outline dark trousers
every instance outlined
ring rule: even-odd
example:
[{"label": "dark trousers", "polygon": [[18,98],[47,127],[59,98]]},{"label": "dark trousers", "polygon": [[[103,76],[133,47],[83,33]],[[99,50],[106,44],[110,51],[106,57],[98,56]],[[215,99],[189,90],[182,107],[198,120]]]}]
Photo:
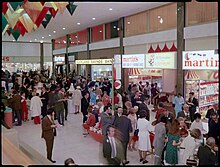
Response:
[{"label": "dark trousers", "polygon": [[189,109],[190,113],[190,118],[192,123],[194,120],[194,115],[196,111],[196,108],[191,108]]},{"label": "dark trousers", "polygon": [[122,142],[123,148],[125,159],[126,161],[127,159],[127,151],[128,141],[124,142]]},{"label": "dark trousers", "polygon": [[167,143],[164,147],[163,152],[162,150],[161,161],[164,161],[164,152],[166,151]]},{"label": "dark trousers", "polygon": [[120,165],[121,161],[117,158],[107,158],[108,164],[109,165]]},{"label": "dark trousers", "polygon": [[67,101],[64,101],[66,102],[62,102],[64,103],[65,113],[65,119],[67,119],[68,112],[68,108]]},{"label": "dark trousers", "polygon": [[59,124],[64,125],[64,110],[60,110],[56,112],[57,119],[59,123]]},{"label": "dark trousers", "polygon": [[84,124],[87,120],[86,114],[83,113],[83,122]]},{"label": "dark trousers", "polygon": [[18,125],[22,125],[22,111],[20,110],[15,110],[16,115],[18,120]]},{"label": "dark trousers", "polygon": [[41,113],[42,117],[45,117],[47,114],[47,105],[43,105],[41,108]]},{"label": "dark trousers", "polygon": [[46,143],[47,157],[47,159],[52,160],[52,153],[53,147],[54,139],[45,139]]}]

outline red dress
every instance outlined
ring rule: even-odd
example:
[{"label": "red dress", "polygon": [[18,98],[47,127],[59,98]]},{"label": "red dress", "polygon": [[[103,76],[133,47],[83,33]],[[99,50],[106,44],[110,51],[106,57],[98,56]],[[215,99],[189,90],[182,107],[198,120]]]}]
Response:
[{"label": "red dress", "polygon": [[94,114],[90,114],[87,120],[83,125],[84,128],[88,130],[90,129],[88,128],[95,126],[96,123],[96,119]]},{"label": "red dress", "polygon": [[22,120],[24,121],[28,120],[28,110],[26,101],[25,97],[22,97]]}]

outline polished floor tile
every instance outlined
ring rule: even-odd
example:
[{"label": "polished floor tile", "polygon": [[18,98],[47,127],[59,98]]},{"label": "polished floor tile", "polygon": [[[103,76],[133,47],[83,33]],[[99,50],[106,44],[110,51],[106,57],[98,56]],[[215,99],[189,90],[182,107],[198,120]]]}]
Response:
[{"label": "polished floor tile", "polygon": [[[86,165],[90,164],[93,165],[106,164],[106,160],[103,158],[102,151],[102,145],[89,136],[85,137],[82,135],[83,131],[82,124],[82,114],[68,114],[68,120],[64,122],[64,126],[59,126],[57,129],[57,135],[55,138],[53,151],[53,155],[52,159],[56,160],[56,164],[60,165],[64,164],[65,159],[70,157],[74,159],[77,164],[82,165]],[[31,121],[24,122],[21,127],[12,127],[17,130],[19,139],[28,144],[45,157],[46,157],[46,145],[44,139],[41,138],[41,125],[35,125],[32,119]],[[130,161],[130,165],[140,165],[143,164],[139,162],[139,156],[138,151],[132,151],[132,152],[128,150],[128,160]],[[153,155],[148,155],[146,159],[150,162],[143,165],[153,164],[154,159]],[[154,120],[155,114],[154,112],[150,112],[151,122]]]}]

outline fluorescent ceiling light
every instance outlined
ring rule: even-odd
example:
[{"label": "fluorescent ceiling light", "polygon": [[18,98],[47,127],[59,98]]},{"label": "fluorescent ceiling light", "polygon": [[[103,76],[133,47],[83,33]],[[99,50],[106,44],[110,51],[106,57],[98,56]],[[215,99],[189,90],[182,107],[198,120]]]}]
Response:
[{"label": "fluorescent ceiling light", "polygon": [[114,9],[110,8],[108,9],[111,11]]},{"label": "fluorescent ceiling light", "polygon": [[50,33],[49,36],[51,36]]},{"label": "fluorescent ceiling light", "polygon": [[63,30],[67,29],[65,28],[64,26]]},{"label": "fluorescent ceiling light", "polygon": [[92,18],[92,20],[95,20],[97,18]]},{"label": "fluorescent ceiling light", "polygon": [[53,33],[56,33],[56,31],[53,31]]},{"label": "fluorescent ceiling light", "polygon": [[44,39],[44,37],[41,38]]},{"label": "fluorescent ceiling light", "polygon": [[79,21],[77,24],[78,25],[80,25]]},{"label": "fluorescent ceiling light", "polygon": [[129,20],[127,23],[128,24],[130,24]]}]

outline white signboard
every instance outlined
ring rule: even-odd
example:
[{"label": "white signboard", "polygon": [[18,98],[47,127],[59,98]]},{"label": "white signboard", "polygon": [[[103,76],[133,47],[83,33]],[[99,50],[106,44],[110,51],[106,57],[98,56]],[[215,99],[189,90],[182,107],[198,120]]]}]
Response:
[{"label": "white signboard", "polygon": [[184,70],[194,69],[204,69],[208,70],[209,69],[214,70],[218,70],[219,66],[219,61],[218,54],[215,53],[215,50],[208,50],[204,51],[187,51],[183,52],[182,63],[183,63],[182,65]]},{"label": "white signboard", "polygon": [[114,79],[121,80],[121,55],[114,55],[114,69],[113,73],[114,75]]},{"label": "white signboard", "polygon": [[145,56],[144,54],[131,54],[127,55],[122,55],[122,68],[144,68]]},{"label": "white signboard", "polygon": [[89,60],[76,60],[76,64],[94,64],[92,65],[99,64],[112,64],[112,59],[93,59]]},{"label": "white signboard", "polygon": [[161,69],[176,69],[177,67],[177,53],[175,52],[165,52],[163,53],[152,53],[146,54],[146,68]]}]

